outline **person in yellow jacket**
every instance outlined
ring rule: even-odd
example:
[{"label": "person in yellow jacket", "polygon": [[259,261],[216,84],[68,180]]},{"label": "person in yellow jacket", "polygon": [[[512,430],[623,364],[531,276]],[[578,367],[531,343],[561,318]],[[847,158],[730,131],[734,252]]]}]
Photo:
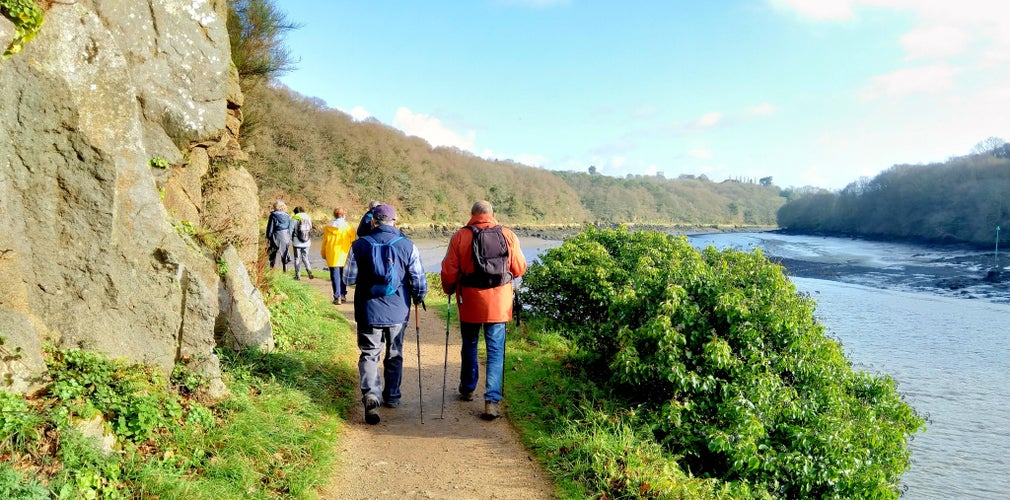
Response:
[{"label": "person in yellow jacket", "polygon": [[346,212],[345,208],[336,208],[333,213],[335,218],[324,227],[321,248],[321,255],[329,268],[333,293],[333,304],[339,305],[346,302],[347,288],[342,279],[342,275],[351,245],[355,238],[355,230],[345,220]]}]

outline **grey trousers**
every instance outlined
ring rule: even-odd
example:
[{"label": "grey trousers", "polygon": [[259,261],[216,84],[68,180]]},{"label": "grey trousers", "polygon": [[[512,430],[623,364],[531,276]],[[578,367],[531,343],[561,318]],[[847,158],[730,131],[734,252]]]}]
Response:
[{"label": "grey trousers", "polygon": [[[405,324],[390,326],[359,326],[357,333],[357,341],[360,352],[358,365],[360,380],[360,387],[363,398],[374,397],[380,402],[397,403],[401,398],[400,386],[402,378],[403,354],[403,345]],[[384,350],[385,355],[383,361],[383,373],[381,378],[377,369]]]}]

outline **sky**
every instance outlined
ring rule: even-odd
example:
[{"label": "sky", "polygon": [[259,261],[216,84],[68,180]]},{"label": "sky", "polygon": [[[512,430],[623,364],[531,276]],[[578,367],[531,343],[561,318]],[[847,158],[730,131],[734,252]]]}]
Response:
[{"label": "sky", "polygon": [[968,153],[976,143],[993,136],[1010,139],[1010,0],[627,0],[453,0],[404,1],[290,0],[274,4],[300,27],[285,34],[286,45],[297,62],[281,83],[302,95],[317,98],[359,120],[374,119],[439,146],[455,147],[489,159],[509,160],[553,170],[587,171],[591,165],[605,175],[704,175],[713,181],[768,178],[779,187],[815,186],[835,190],[896,165],[939,162]]}]

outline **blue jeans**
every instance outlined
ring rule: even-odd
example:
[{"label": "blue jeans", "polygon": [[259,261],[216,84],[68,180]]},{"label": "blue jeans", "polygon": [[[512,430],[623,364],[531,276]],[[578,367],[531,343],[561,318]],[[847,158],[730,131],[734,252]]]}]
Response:
[{"label": "blue jeans", "polygon": [[343,296],[347,295],[346,283],[342,282],[342,277],[343,267],[329,267],[331,282],[333,293],[333,299],[335,300]]},{"label": "blue jeans", "polygon": [[483,326],[487,355],[487,360],[485,374],[485,401],[498,403],[502,398],[502,385],[504,369],[504,357],[506,333],[506,323],[467,323],[461,322],[460,326],[462,337],[460,386],[463,391],[475,391],[479,376],[478,355],[478,343],[480,330]]},{"label": "blue jeans", "polygon": [[[400,387],[402,377],[404,324],[390,326],[367,326],[359,327],[357,334],[357,342],[360,352],[358,365],[360,381],[360,387],[363,398],[374,397],[380,402],[395,403],[399,402],[401,396]],[[385,350],[385,355],[383,362],[383,375],[380,379],[378,371],[379,358]]]}]

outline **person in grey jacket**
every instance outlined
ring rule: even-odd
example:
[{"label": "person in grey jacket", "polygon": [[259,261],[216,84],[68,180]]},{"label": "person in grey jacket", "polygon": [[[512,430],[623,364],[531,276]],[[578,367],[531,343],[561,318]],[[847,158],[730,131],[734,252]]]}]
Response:
[{"label": "person in grey jacket", "polygon": [[[300,270],[304,268],[310,280],[314,278],[310,265],[308,257],[308,250],[311,245],[311,220],[302,207],[299,206],[294,208],[294,214],[292,218],[291,229],[292,236],[291,243],[294,253],[294,279],[300,279]],[[303,223],[307,224],[308,230],[304,235],[300,230],[300,227]]]},{"label": "person in grey jacket", "polygon": [[291,262],[291,257],[289,253],[289,249],[291,233],[291,219],[286,210],[286,206],[285,202],[281,200],[277,200],[274,204],[274,210],[269,214],[266,230],[266,238],[268,242],[268,262],[271,268],[275,268],[279,261],[282,266],[282,270],[286,272],[286,265]]}]

